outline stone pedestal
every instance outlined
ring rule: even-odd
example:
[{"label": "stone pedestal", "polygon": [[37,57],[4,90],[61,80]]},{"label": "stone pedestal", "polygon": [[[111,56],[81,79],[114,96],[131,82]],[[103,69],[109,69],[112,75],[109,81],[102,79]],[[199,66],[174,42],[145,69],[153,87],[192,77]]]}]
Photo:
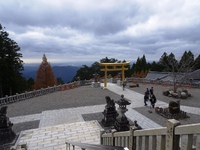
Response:
[{"label": "stone pedestal", "polygon": [[118,116],[118,113],[117,113],[115,105],[114,100],[111,100],[109,96],[106,96],[106,100],[107,104],[105,107],[105,109],[102,113],[104,117],[101,122],[103,123],[101,124],[105,127],[108,127],[113,126],[115,121],[116,121],[116,117]]},{"label": "stone pedestal", "polygon": [[123,85],[122,84],[121,80],[117,80],[117,85],[119,86]]},{"label": "stone pedestal", "polygon": [[91,86],[94,88],[100,87],[100,82],[92,82]]},{"label": "stone pedestal", "polygon": [[117,110],[116,112],[115,107],[111,108],[105,108],[104,112],[102,112],[102,113],[104,117],[102,120],[102,122],[103,126],[108,127],[113,126],[115,121],[116,121],[116,117],[118,116]]},{"label": "stone pedestal", "polygon": [[115,129],[119,132],[122,131],[129,131],[130,129],[130,124],[126,116],[121,116],[117,117],[117,118],[114,124]]},{"label": "stone pedestal", "polygon": [[130,129],[130,124],[126,116],[125,117],[125,112],[129,110],[125,107],[128,105],[130,105],[130,101],[129,103],[128,101],[124,99],[124,95],[121,95],[121,99],[116,102],[119,106],[118,110],[119,114],[119,115],[116,120],[114,124],[115,129],[119,132],[122,131],[129,131]]},{"label": "stone pedestal", "polygon": [[14,142],[16,139],[16,135],[13,131],[12,128],[13,124],[10,122],[8,117],[6,117],[7,110],[7,106],[4,106],[0,108],[0,145],[4,146],[3,147],[3,148],[8,147],[10,147],[8,146],[14,144]]},{"label": "stone pedestal", "polygon": [[11,127],[6,127],[8,128],[0,129],[0,145],[6,145],[4,146],[9,145],[15,144],[14,143],[14,142],[16,138],[16,134],[13,132]]}]

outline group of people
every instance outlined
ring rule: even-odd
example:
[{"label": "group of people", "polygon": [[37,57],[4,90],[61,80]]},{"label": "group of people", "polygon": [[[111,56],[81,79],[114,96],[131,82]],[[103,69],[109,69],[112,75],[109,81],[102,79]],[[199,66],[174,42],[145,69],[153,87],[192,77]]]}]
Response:
[{"label": "group of people", "polygon": [[144,105],[147,106],[147,101],[150,101],[150,110],[152,106],[153,109],[155,106],[155,104],[157,100],[154,94],[154,90],[152,86],[149,91],[148,87],[146,91],[145,90],[144,99]]},{"label": "group of people", "polygon": [[[147,106],[147,102],[150,101],[150,111],[152,107],[153,109],[155,107],[155,103],[157,102],[156,96],[154,94],[154,90],[152,86],[150,89],[147,88],[144,95],[144,105]],[[122,84],[122,89],[125,90],[126,84],[126,79]]]}]

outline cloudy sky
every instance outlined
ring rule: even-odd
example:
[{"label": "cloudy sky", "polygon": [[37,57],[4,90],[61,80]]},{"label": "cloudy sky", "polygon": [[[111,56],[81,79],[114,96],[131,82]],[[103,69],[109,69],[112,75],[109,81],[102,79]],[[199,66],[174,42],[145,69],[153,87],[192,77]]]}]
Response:
[{"label": "cloudy sky", "polygon": [[41,63],[43,54],[45,53],[49,62],[54,63],[72,63],[89,61],[94,62],[106,57],[111,58],[115,58],[119,60],[134,61],[145,54],[147,61],[157,61],[165,51],[169,54],[173,52],[179,59],[185,50],[191,50],[196,57],[200,51],[200,0],[122,0],[0,0],[0,22],[5,29],[9,34],[11,39],[15,40],[21,48],[21,52],[23,56],[24,63]]}]

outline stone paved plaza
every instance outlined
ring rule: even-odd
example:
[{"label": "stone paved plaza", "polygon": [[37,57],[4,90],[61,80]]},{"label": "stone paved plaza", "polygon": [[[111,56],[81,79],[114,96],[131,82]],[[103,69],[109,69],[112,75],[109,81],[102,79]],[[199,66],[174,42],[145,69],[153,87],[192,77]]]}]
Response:
[{"label": "stone paved plaza", "polygon": [[[101,88],[93,88],[90,86],[85,86],[70,90],[57,92],[23,101],[11,104],[8,105],[8,114],[10,117],[11,122],[15,124],[14,128],[15,132],[19,132],[26,129],[35,128],[35,129],[28,130],[21,132],[21,139],[19,142],[25,142],[34,143],[29,140],[36,141],[37,145],[28,145],[37,150],[37,146],[38,146],[45,141],[38,134],[38,138],[32,131],[38,132],[47,131],[53,131],[51,132],[45,132],[46,138],[50,138],[51,144],[43,145],[43,149],[48,148],[56,149],[55,142],[60,139],[54,138],[53,135],[60,134],[61,137],[65,136],[62,130],[58,131],[51,130],[58,125],[59,128],[63,128],[67,126],[67,124],[71,124],[71,126],[76,126],[77,123],[82,124],[79,129],[83,130],[83,126],[89,126],[96,123],[95,132],[95,137],[90,140],[91,144],[95,143],[95,144],[99,143],[99,134],[101,127],[97,125],[99,122],[90,120],[87,125],[84,124],[84,120],[82,115],[87,116],[87,114],[91,114],[96,113],[103,112],[106,104],[105,96],[110,96],[111,99],[118,100],[120,99],[120,95],[123,94],[131,103],[131,105],[128,105],[128,111],[125,115],[133,122],[135,119],[141,127],[145,129],[150,128],[155,128],[165,126],[166,119],[160,116],[154,112],[152,113],[148,113],[149,107],[144,107],[143,96],[143,92],[147,86],[153,86],[151,85],[141,85],[139,88],[122,90],[122,87],[118,86],[109,82],[107,91]],[[195,107],[190,106],[186,106],[181,105],[181,109],[192,115],[189,119],[183,120],[182,119],[181,124],[200,123],[200,111],[199,106]],[[157,86],[155,89],[159,99],[155,106],[163,107],[167,107],[168,105],[167,101],[162,101],[166,98],[157,93],[159,89]],[[65,137],[61,141],[62,145],[60,149],[64,148],[63,147],[63,142],[71,139]],[[85,137],[81,142],[88,141]],[[76,142],[80,138],[82,138],[77,136]],[[195,100],[199,102],[199,99]],[[25,126],[28,124],[29,127]],[[196,96],[195,94],[193,98]]]}]

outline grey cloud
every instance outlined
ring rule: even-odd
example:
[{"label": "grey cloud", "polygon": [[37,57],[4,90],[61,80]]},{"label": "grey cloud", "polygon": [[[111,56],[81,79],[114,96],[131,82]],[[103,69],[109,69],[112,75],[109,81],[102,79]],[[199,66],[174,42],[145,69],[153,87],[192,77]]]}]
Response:
[{"label": "grey cloud", "polygon": [[[165,51],[168,53],[173,52],[180,55],[185,50],[191,50],[195,53],[199,53],[200,36],[200,31],[198,18],[199,14],[195,9],[193,10],[189,6],[186,10],[194,11],[191,16],[197,15],[196,19],[188,20],[192,22],[185,24],[176,20],[180,19],[182,22],[180,14],[184,16],[184,7],[180,7],[181,14],[176,12],[180,11],[178,7],[173,13],[169,12],[165,12],[165,5],[157,9],[153,4],[146,3],[135,1],[134,2],[126,0],[120,1],[115,4],[107,1],[100,7],[93,1],[84,1],[85,3],[89,2],[94,4],[86,4],[86,6],[94,6],[86,8],[75,7],[78,2],[66,1],[55,1],[55,7],[53,1],[36,1],[6,0],[0,7],[0,16],[2,25],[5,26],[10,35],[19,45],[23,54],[27,58],[41,58],[43,53],[47,53],[50,58],[58,57],[58,59],[64,60],[68,59],[73,60],[75,57],[77,61],[88,60],[95,60],[97,61],[105,57],[115,57],[120,60],[123,59],[137,59],[138,56],[147,55],[149,59],[159,58]],[[175,23],[169,21],[173,16]],[[170,10],[175,8],[167,6]],[[186,14],[190,14],[190,12],[186,12]],[[158,7],[161,5],[155,5]]]},{"label": "grey cloud", "polygon": [[[132,4],[121,6],[117,6],[113,9],[97,9],[97,10],[89,8],[86,10],[79,11],[70,6],[62,7],[61,9],[55,8],[48,8],[48,6],[40,6],[39,3],[29,4],[32,2],[26,3],[22,6],[18,3],[13,3],[9,6],[5,6],[8,12],[4,12],[10,15],[0,15],[2,20],[4,22],[8,23],[15,22],[16,25],[25,27],[28,26],[38,26],[43,27],[47,26],[52,27],[59,25],[63,27],[69,27],[73,29],[80,30],[93,33],[102,35],[107,34],[112,34],[122,30],[126,28],[129,23],[129,20],[131,20],[138,15],[139,8],[136,4]],[[4,14],[1,11],[0,11],[0,14]]]}]

